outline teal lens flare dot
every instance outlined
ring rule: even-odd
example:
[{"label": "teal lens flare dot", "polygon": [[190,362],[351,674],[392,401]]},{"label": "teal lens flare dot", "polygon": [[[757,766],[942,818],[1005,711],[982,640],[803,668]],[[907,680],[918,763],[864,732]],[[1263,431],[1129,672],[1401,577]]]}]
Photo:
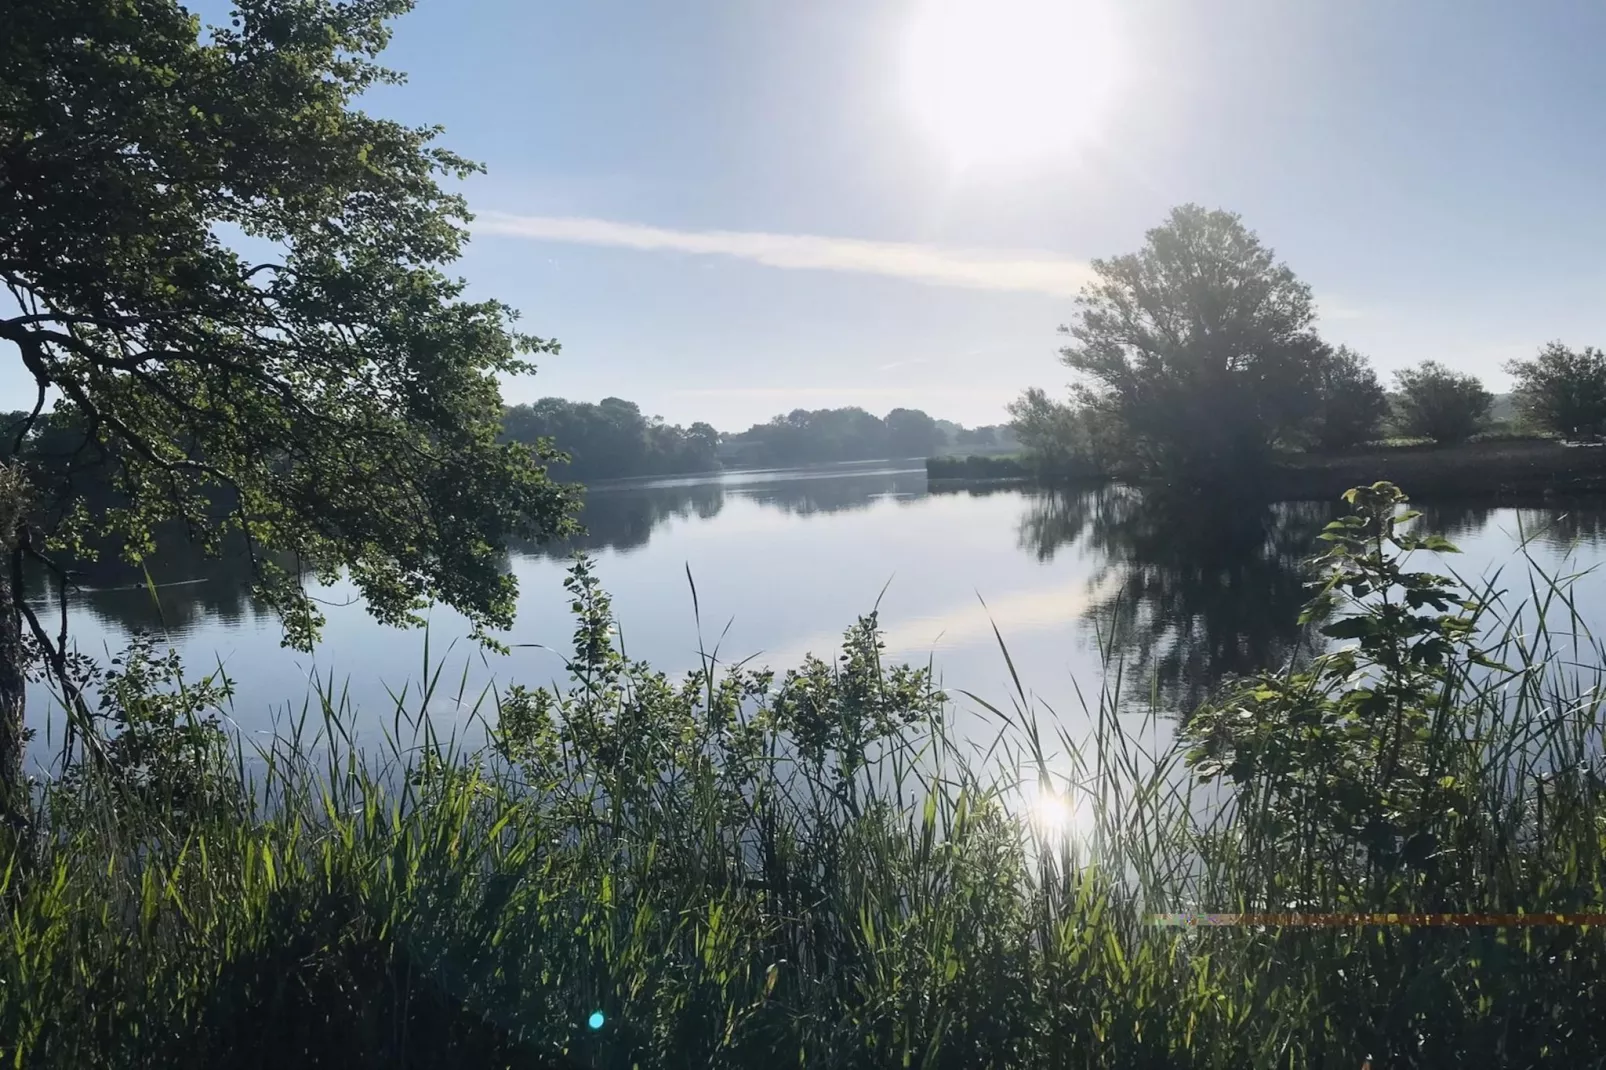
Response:
[{"label": "teal lens flare dot", "polygon": [[605,1015],[600,1011],[595,1011],[589,1017],[587,1021],[589,1026],[592,1030],[597,1030],[601,1029],[605,1021]]}]

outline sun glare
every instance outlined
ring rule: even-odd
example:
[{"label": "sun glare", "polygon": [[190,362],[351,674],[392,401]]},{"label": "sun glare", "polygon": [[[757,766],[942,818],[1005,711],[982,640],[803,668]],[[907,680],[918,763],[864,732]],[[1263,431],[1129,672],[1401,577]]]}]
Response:
[{"label": "sun glare", "polygon": [[1107,115],[1121,66],[1109,6],[1116,0],[923,0],[910,27],[904,60],[904,88],[917,123],[958,164],[968,166],[1005,165],[1068,155],[1097,135]]},{"label": "sun glare", "polygon": [[1075,807],[1069,798],[1046,783],[1038,785],[1036,789],[1029,792],[1029,814],[1031,823],[1039,834],[1053,839],[1071,832],[1076,816]]}]

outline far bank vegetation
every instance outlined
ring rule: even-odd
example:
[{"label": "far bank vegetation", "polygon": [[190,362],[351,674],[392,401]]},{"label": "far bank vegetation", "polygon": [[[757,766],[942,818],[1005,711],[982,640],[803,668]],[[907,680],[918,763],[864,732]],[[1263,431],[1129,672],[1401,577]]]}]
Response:
[{"label": "far bank vegetation", "polygon": [[1475,376],[1433,359],[1396,371],[1386,384],[1364,354],[1321,338],[1311,289],[1232,213],[1185,204],[1149,233],[1138,252],[1092,262],[1095,278],[1080,294],[1059,360],[1075,375],[1065,396],[1032,387],[1010,406],[1013,428],[1025,454],[1024,467],[1055,473],[1141,480],[1191,489],[1249,485],[1258,474],[1282,473],[1268,485],[1298,493],[1297,471],[1319,472],[1339,458],[1409,450],[1434,456],[1415,460],[1416,487],[1431,493],[1441,473],[1485,463],[1492,441],[1515,446],[1499,453],[1509,463],[1480,484],[1477,471],[1458,473],[1457,490],[1500,490],[1499,480],[1528,473],[1538,478],[1592,481],[1605,463],[1599,450],[1564,450],[1564,446],[1599,442],[1606,429],[1606,353],[1552,341],[1531,358],[1508,362],[1515,390],[1498,398]]}]

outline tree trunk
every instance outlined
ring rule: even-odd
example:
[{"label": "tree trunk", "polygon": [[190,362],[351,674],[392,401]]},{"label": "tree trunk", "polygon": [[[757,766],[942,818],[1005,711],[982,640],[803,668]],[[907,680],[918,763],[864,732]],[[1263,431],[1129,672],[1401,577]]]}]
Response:
[{"label": "tree trunk", "polygon": [[15,551],[25,510],[26,495],[21,473],[14,467],[0,464],[0,824],[16,825],[25,820],[28,809],[23,771],[25,691],[19,602],[23,595]]},{"label": "tree trunk", "polygon": [[20,613],[13,599],[13,581],[10,552],[6,552],[0,568],[0,821],[10,820],[25,810],[23,767],[25,693],[20,636]]}]

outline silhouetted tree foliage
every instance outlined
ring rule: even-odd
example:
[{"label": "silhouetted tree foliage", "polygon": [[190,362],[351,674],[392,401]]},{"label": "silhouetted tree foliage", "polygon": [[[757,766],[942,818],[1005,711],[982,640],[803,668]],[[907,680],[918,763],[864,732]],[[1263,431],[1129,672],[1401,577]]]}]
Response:
[{"label": "silhouetted tree foliage", "polygon": [[1388,410],[1388,398],[1375,371],[1362,355],[1344,346],[1339,346],[1327,353],[1316,365],[1314,377],[1314,409],[1306,429],[1311,441],[1323,450],[1341,450],[1374,439]]},{"label": "silhouetted tree foliage", "polygon": [[637,404],[610,396],[595,404],[548,397],[534,403],[510,406],[504,415],[504,435],[512,441],[531,444],[547,440],[568,459],[555,459],[550,465],[553,476],[581,481],[710,471],[718,468],[719,433],[707,423],[699,422],[685,428],[665,423],[661,418],[644,416]]},{"label": "silhouetted tree foliage", "polygon": [[1425,361],[1415,367],[1396,372],[1395,419],[1400,431],[1407,435],[1428,438],[1439,444],[1464,442],[1481,428],[1494,397],[1474,375],[1453,371],[1437,361]]},{"label": "silhouetted tree foliage", "polygon": [[1593,346],[1574,351],[1558,341],[1544,346],[1534,359],[1510,361],[1505,368],[1515,379],[1514,402],[1524,421],[1532,427],[1573,439],[1594,439],[1606,434],[1606,354]]},{"label": "silhouetted tree foliage", "polygon": [[1188,205],[1175,209],[1165,224],[1152,230],[1138,253],[1092,262],[1097,277],[1078,298],[1079,319],[1062,329],[1074,341],[1062,351],[1062,362],[1085,377],[1076,390],[1080,404],[1108,415],[1123,427],[1126,446],[1143,469],[1188,485],[1221,484],[1266,461],[1276,441],[1297,433],[1313,413],[1315,375],[1327,351],[1313,329],[1316,312],[1310,291],[1234,214]]}]

